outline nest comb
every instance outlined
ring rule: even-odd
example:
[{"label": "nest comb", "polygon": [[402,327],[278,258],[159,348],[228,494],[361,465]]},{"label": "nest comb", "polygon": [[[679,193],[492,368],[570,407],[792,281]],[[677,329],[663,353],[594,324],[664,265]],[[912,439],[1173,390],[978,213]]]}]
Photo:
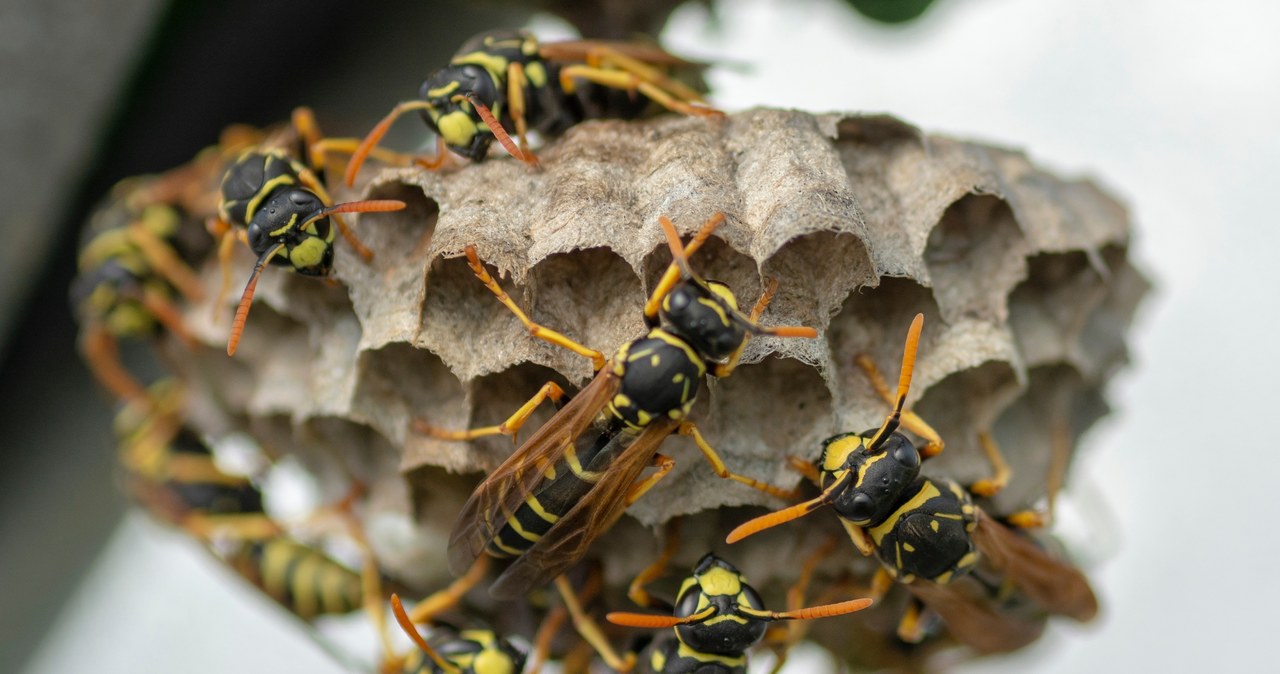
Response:
[{"label": "nest comb", "polygon": [[[927,318],[909,406],[934,425],[948,446],[923,472],[969,482],[990,474],[977,440],[979,431],[992,430],[1014,470],[1014,480],[987,508],[997,513],[1025,508],[1044,496],[1053,446],[1050,420],[1061,420],[1072,442],[1106,411],[1104,385],[1127,359],[1125,333],[1147,283],[1126,257],[1130,226],[1124,205],[1088,180],[1063,179],[1036,167],[1020,152],[925,134],[892,117],[756,109],[715,120],[669,117],[638,123],[588,121],[539,152],[543,171],[500,158],[447,173],[388,168],[342,198],[395,198],[409,203],[403,212],[359,216],[355,228],[377,256],[368,265],[344,248],[337,257],[338,288],[284,273],[265,273],[240,353],[229,365],[220,351],[227,327],[208,322],[208,306],[191,310],[195,328],[214,348],[191,360],[208,393],[276,452],[296,454],[321,475],[353,474],[371,486],[374,507],[410,515],[423,556],[378,550],[389,574],[437,587],[447,578],[440,552],[459,507],[474,485],[513,450],[506,437],[461,444],[413,434],[409,422],[418,416],[447,429],[499,423],[548,379],[577,387],[592,375],[589,361],[532,338],[474,277],[458,254],[471,242],[531,318],[608,354],[643,333],[643,300],[670,259],[657,218],[666,214],[686,235],[716,211],[727,219],[692,261],[702,275],[729,283],[746,307],[756,300],[767,277],[781,282],[764,322],[814,326],[818,340],[755,338],[735,374],[704,389],[693,417],[732,470],[789,487],[801,481],[783,459],[790,454],[813,458],[825,436],[877,426],[888,410],[852,359],[865,352],[893,379],[910,317],[923,311]],[[658,553],[650,527],[686,515],[676,576],[710,548],[735,561],[758,587],[792,580],[798,566],[795,550],[819,530],[838,530],[833,517],[815,517],[726,548],[723,534],[759,510],[725,508],[782,505],[749,488],[716,478],[687,438],[671,438],[661,450],[678,461],[677,469],[598,542],[610,583],[622,585]],[[526,435],[551,413],[545,409],[526,426]],[[858,557],[851,544],[839,558]]]}]

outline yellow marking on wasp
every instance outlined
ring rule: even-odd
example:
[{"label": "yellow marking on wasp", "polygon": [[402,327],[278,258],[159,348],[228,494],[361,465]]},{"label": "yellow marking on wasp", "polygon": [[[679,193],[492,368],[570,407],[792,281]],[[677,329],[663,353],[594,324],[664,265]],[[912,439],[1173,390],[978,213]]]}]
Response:
[{"label": "yellow marking on wasp", "polygon": [[863,446],[863,440],[860,436],[852,435],[833,441],[827,445],[823,457],[822,471],[833,474],[837,479],[842,476],[835,473],[844,473],[841,469],[846,462],[849,454]]},{"label": "yellow marking on wasp", "polygon": [[941,494],[934,483],[930,481],[925,483],[923,487],[910,499],[902,505],[879,525],[868,530],[876,544],[880,545],[884,537],[891,532],[901,519],[910,512],[920,509],[926,501]]},{"label": "yellow marking on wasp", "polygon": [[677,656],[687,658],[706,663],[720,663],[729,668],[732,668],[745,666],[746,660],[745,655],[736,656],[728,656],[696,651],[686,645],[683,641],[679,641],[677,648]]},{"label": "yellow marking on wasp", "polygon": [[486,649],[476,654],[472,663],[472,670],[477,674],[515,674],[514,663],[509,656],[499,651],[486,647]]},{"label": "yellow marking on wasp", "polygon": [[433,89],[427,90],[427,98],[441,98],[449,96],[461,86],[461,83],[456,80],[454,80],[443,86]]},{"label": "yellow marking on wasp", "polygon": [[930,526],[931,530],[935,533],[939,532],[940,527],[940,523],[935,519],[930,521]]},{"label": "yellow marking on wasp", "polygon": [[288,580],[289,586],[292,590],[293,609],[300,615],[310,617],[318,614],[320,597],[316,580],[321,571],[319,559],[312,555],[305,555],[300,549],[296,549],[292,551],[298,561],[293,567],[293,572]]},{"label": "yellow marking on wasp", "polygon": [[719,567],[711,567],[697,578],[704,594],[715,596],[723,595],[736,596],[742,592],[742,576]]},{"label": "yellow marking on wasp", "polygon": [[240,224],[246,225],[252,221],[263,201],[273,192],[280,187],[294,185],[297,183],[294,175],[290,174],[285,174],[275,177],[265,182],[261,188],[247,201],[245,209],[245,222]]},{"label": "yellow marking on wasp", "polygon": [[714,625],[723,622],[732,622],[740,624],[746,624],[749,622],[746,618],[733,614],[722,614],[706,621],[701,624],[708,625]]},{"label": "yellow marking on wasp", "polygon": [[353,578],[343,570],[332,566],[327,565],[319,569],[321,584],[320,592],[326,612],[342,612],[354,608],[348,600],[351,594],[349,581]]},{"label": "yellow marking on wasp", "polygon": [[902,547],[908,552],[915,552],[916,548],[909,543],[903,542]]},{"label": "yellow marking on wasp", "polygon": [[[495,547],[508,556],[515,557],[522,555],[524,550],[517,549],[504,544],[499,537],[494,537],[489,544]],[[510,524],[510,520],[508,520],[508,524]]]},{"label": "yellow marking on wasp", "polygon": [[560,515],[556,515],[547,511],[534,495],[530,495],[525,502],[534,512],[537,516],[550,524],[555,524],[560,519]]},{"label": "yellow marking on wasp", "polygon": [[869,456],[865,462],[859,467],[857,478],[854,484],[855,488],[861,487],[871,467],[881,460],[884,460],[890,455],[886,452],[881,452],[876,454]]},{"label": "yellow marking on wasp", "polygon": [[723,283],[711,281],[707,283],[707,287],[711,292],[722,300],[730,307],[736,311],[738,308],[738,304],[735,296],[729,287]]},{"label": "yellow marking on wasp", "polygon": [[545,68],[541,62],[534,61],[525,64],[524,69],[527,78],[534,88],[543,88],[547,82],[547,73]]},{"label": "yellow marking on wasp", "polygon": [[697,302],[702,305],[707,307],[713,311],[718,317],[722,325],[727,326],[731,324],[728,313],[727,313],[723,304],[711,298],[698,298]]},{"label": "yellow marking on wasp", "polygon": [[661,360],[660,355],[654,354],[649,357],[650,365],[652,367],[659,367]]},{"label": "yellow marking on wasp", "polygon": [[484,68],[497,85],[504,81],[509,61],[503,56],[477,51],[455,57],[451,62],[454,65],[478,65]]},{"label": "yellow marking on wasp", "polygon": [[465,146],[470,144],[478,132],[488,131],[488,127],[482,123],[478,125],[465,111],[457,110],[439,116],[435,121],[438,130],[448,145]]},{"label": "yellow marking on wasp", "polygon": [[541,539],[542,535],[538,533],[528,531],[524,529],[517,516],[514,515],[507,519],[507,525],[519,536],[531,542],[535,543]]}]

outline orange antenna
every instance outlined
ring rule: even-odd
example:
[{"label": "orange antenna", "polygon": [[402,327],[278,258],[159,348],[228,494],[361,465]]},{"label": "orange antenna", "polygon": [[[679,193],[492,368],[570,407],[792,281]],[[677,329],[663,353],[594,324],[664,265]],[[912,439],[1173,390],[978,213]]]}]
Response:
[{"label": "orange antenna", "polygon": [[918,313],[913,320],[906,339],[901,367],[897,394],[893,410],[879,429],[866,446],[868,452],[873,453],[880,448],[892,432],[897,429],[909,390],[913,374],[919,340],[924,318],[922,313]]},{"label": "orange antenna", "polygon": [[460,668],[444,659],[441,655],[426,642],[407,615],[397,594],[393,593],[390,599],[394,616],[402,629],[429,658],[442,670],[450,674],[462,674]]},{"label": "orange antenna", "polygon": [[620,612],[611,612],[606,615],[606,619],[613,624],[630,627],[650,629],[660,629],[703,622],[713,616],[716,612],[715,606],[710,606],[702,611],[683,618],[673,616]]},{"label": "orange antenna", "polygon": [[263,269],[271,258],[285,246],[282,242],[273,247],[260,257],[244,290],[236,312],[227,346],[227,356],[233,356],[236,351],[241,338],[255,291],[258,279]]},{"label": "orange antenna", "polygon": [[683,275],[700,280],[692,271],[688,264],[688,256],[695,252],[709,238],[711,234],[725,219],[723,213],[718,212],[710,217],[700,228],[687,247],[683,245],[673,223],[665,216],[660,216],[659,220],[674,258],[655,288],[644,308],[644,314],[647,319],[656,319],[660,310],[662,301]]},{"label": "orange antenna", "polygon": [[324,208],[309,216],[299,227],[304,228],[311,223],[334,214],[349,213],[384,212],[389,212],[403,210],[406,206],[405,202],[397,200],[367,200],[365,201],[346,202]]},{"label": "orange antenna", "polygon": [[844,489],[853,478],[853,472],[847,472],[842,477],[831,484],[818,496],[812,499],[775,512],[758,517],[736,527],[726,538],[726,543],[732,544],[766,529],[774,527],[807,515],[831,503],[835,493]]},{"label": "orange antenna", "polygon": [[497,119],[486,105],[481,102],[475,94],[469,94],[464,97],[455,95],[454,100],[465,100],[470,103],[491,131],[494,136],[508,153],[515,158],[532,166],[538,165],[537,159],[531,155],[527,156],[519,149]]},{"label": "orange antenna", "polygon": [[850,613],[862,610],[872,605],[873,600],[869,598],[861,598],[832,604],[821,605],[784,612],[762,611],[739,606],[738,611],[749,616],[764,620],[804,620],[831,617]]}]

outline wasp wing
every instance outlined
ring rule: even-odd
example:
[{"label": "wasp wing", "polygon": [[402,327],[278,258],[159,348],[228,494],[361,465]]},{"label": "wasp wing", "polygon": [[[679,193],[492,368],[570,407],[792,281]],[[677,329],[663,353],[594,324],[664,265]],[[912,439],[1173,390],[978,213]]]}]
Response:
[{"label": "wasp wing", "polygon": [[999,606],[988,590],[972,579],[965,577],[944,585],[925,580],[917,580],[907,584],[910,591],[942,618],[951,634],[959,641],[981,653],[998,653],[1014,651],[1038,639],[1045,627],[1046,617],[1041,611],[1029,614],[1024,610]]},{"label": "wasp wing", "polygon": [[1097,600],[1086,577],[1079,569],[1055,558],[1031,539],[1014,532],[979,509],[977,525],[972,535],[975,544],[992,566],[1002,573],[1025,594],[1053,613],[1068,616],[1083,622],[1091,620],[1098,612]]},{"label": "wasp wing", "polygon": [[[610,528],[626,509],[627,492],[640,476],[665,438],[675,430],[679,422],[668,417],[651,422],[607,467],[597,483],[537,542],[509,566],[490,588],[490,594],[499,599],[508,599],[522,596],[554,579],[583,557],[596,538]],[[626,436],[612,437],[611,442],[619,441]]]},{"label": "wasp wing", "polygon": [[450,570],[456,577],[465,573],[486,548],[517,509],[545,478],[545,470],[559,461],[569,446],[591,426],[597,415],[617,390],[619,380],[607,365],[590,383],[545,423],[479,485],[463,506],[451,534],[448,553]]}]

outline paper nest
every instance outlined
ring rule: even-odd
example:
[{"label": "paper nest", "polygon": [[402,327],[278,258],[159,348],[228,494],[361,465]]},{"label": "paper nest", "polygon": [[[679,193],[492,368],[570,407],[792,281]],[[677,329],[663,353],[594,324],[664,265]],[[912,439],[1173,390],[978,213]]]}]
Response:
[{"label": "paper nest", "polygon": [[[732,470],[789,487],[801,482],[784,457],[815,458],[822,439],[838,431],[874,428],[889,410],[852,361],[866,352],[894,382],[908,324],[917,311],[927,316],[909,406],[939,429],[948,447],[924,472],[970,482],[991,473],[976,441],[979,430],[991,429],[1015,471],[1010,487],[986,507],[997,514],[1031,506],[1044,496],[1054,419],[1068,425],[1072,443],[1107,410],[1104,385],[1127,360],[1125,333],[1148,284],[1126,257],[1131,227],[1123,204],[1090,181],[1060,178],[1035,166],[1019,151],[928,135],[892,117],[757,109],[715,120],[669,117],[641,123],[585,122],[539,152],[541,171],[504,157],[446,172],[387,168],[344,198],[396,198],[409,203],[403,212],[357,217],[354,228],[377,256],[367,265],[338,241],[337,288],[278,271],[265,273],[240,351],[230,364],[216,348],[196,359],[211,392],[276,452],[295,453],[321,474],[352,474],[373,486],[373,506],[413,512],[421,538],[438,546],[470,488],[512,451],[511,440],[499,437],[468,444],[427,438],[409,431],[415,416],[447,429],[499,423],[548,379],[579,387],[592,375],[588,360],[532,338],[472,275],[459,253],[471,242],[531,318],[606,353],[643,334],[643,300],[670,259],[657,217],[667,215],[686,236],[716,211],[728,218],[692,263],[705,276],[728,282],[746,308],[756,301],[766,277],[781,281],[764,323],[814,326],[819,339],[754,339],[738,372],[705,388],[693,417]],[[679,463],[672,474],[628,512],[644,526],[695,513],[682,540],[681,567],[714,546],[761,580],[797,569],[793,542],[789,564],[764,548],[817,526],[831,528],[835,518],[818,515],[729,549],[720,542],[729,527],[763,510],[707,511],[750,504],[776,508],[783,503],[715,476],[690,441],[673,437],[661,449]],[[657,554],[653,537],[626,519],[599,543],[610,578],[621,582]],[[420,558],[385,554],[391,575],[443,579],[440,567],[424,575]],[[214,347],[225,343],[226,326],[208,322],[207,306],[193,311],[199,333]],[[548,404],[526,427],[525,436],[552,413]]]}]

